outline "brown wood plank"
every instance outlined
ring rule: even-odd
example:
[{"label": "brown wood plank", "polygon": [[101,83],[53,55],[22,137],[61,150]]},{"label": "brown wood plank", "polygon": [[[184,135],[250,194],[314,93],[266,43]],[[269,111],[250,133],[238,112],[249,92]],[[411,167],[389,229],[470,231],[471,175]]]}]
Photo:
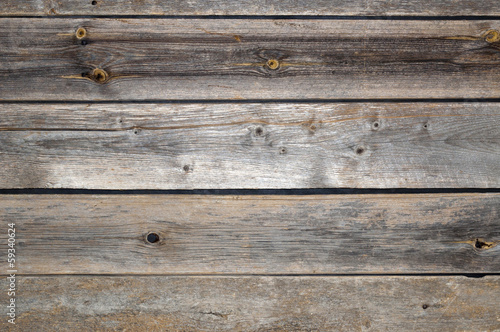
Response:
[{"label": "brown wood plank", "polygon": [[215,99],[308,99],[500,98],[500,77],[498,48],[500,44],[500,20],[451,20],[447,21],[363,20],[181,19],[0,18],[0,78],[2,82],[0,100],[186,100]]},{"label": "brown wood plank", "polygon": [[[499,302],[500,276],[489,276],[479,279],[472,279],[464,277],[107,277],[65,276],[61,277],[18,277],[16,330],[8,324],[6,315],[0,322],[1,330],[22,331],[131,331],[140,330],[163,331],[420,331],[498,331],[500,327]],[[0,292],[0,300],[2,304],[8,303],[6,292]],[[7,289],[7,283],[3,277],[2,285]]]},{"label": "brown wood plank", "polygon": [[294,188],[500,188],[500,103],[323,103],[266,103],[260,104],[204,103],[192,104],[0,104],[0,188],[75,188],[98,189],[161,189]]},{"label": "brown wood plank", "polygon": [[[500,273],[500,194],[431,194],[381,195],[248,196],[132,195],[4,195],[0,196],[0,214],[6,230],[8,222],[16,224],[18,274],[163,274],[208,273],[250,274],[396,273]],[[159,235],[159,242],[149,243],[146,236],[151,232]],[[0,238],[7,244],[7,231]]]},{"label": "brown wood plank", "polygon": [[150,0],[129,1],[109,0],[98,0],[94,2],[90,0],[61,0],[57,1],[45,0],[3,0],[0,15],[128,15],[335,15],[371,15],[379,16],[383,15],[402,16],[442,16],[446,15],[457,16],[472,15],[499,16],[498,2],[491,0],[476,1],[422,0],[388,1],[372,0],[353,0],[349,1],[333,0],[317,0],[313,1],[299,0],[231,0],[220,1],[210,0],[196,0],[180,2],[176,1]]}]

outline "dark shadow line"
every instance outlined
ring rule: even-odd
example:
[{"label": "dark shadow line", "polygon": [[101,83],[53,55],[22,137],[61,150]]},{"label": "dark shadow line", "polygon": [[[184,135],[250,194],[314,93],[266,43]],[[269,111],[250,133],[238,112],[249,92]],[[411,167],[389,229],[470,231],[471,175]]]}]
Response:
[{"label": "dark shadow line", "polygon": [[[493,273],[399,273],[376,273],[372,274],[368,273],[341,273],[337,274],[333,273],[306,274],[302,273],[288,273],[284,274],[276,273],[207,273],[173,273],[169,274],[161,273],[152,274],[138,273],[120,273],[116,274],[110,273],[103,273],[99,274],[95,273],[83,274],[84,273],[72,274],[27,274],[17,273],[15,277],[132,277],[215,277],[455,277],[482,278],[488,276],[499,276],[500,273]],[[8,274],[0,273],[0,276],[8,276]]]},{"label": "dark shadow line", "polygon": [[91,100],[0,100],[0,104],[90,104],[248,104],[257,103],[261,104],[280,103],[301,103],[305,104],[316,103],[402,103],[487,103],[500,102],[500,98],[434,98],[406,99],[383,98],[379,99],[370,98],[364,99],[357,98],[355,99],[263,99],[225,100],[227,99],[215,100],[194,99],[192,100],[166,100],[156,99],[134,100],[101,100],[97,101]]},{"label": "dark shadow line", "polygon": [[408,21],[436,21],[481,20],[500,20],[500,15],[438,15],[434,16],[418,15],[326,15],[70,15],[58,14],[56,15],[0,15],[0,18],[29,18],[60,19],[153,19],[179,19],[220,20],[228,19],[249,20],[385,20]]},{"label": "dark shadow line", "polygon": [[340,188],[321,188],[303,189],[299,188],[293,189],[203,189],[181,190],[167,190],[145,189],[123,190],[93,189],[72,189],[68,188],[64,189],[28,188],[26,189],[0,189],[0,195],[222,195],[292,195],[352,195],[375,194],[446,194],[469,193],[500,193],[500,188],[400,188],[378,189]]}]

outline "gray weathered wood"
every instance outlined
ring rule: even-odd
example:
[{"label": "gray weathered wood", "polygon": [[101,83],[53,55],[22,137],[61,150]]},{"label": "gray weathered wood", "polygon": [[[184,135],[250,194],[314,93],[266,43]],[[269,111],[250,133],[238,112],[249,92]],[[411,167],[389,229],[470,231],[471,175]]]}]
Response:
[{"label": "gray weathered wood", "polygon": [[76,188],[99,189],[286,188],[333,188],[338,187],[365,188],[500,188],[500,103],[380,103],[362,104],[356,103],[338,104],[280,103],[246,104],[222,103],[211,104],[0,104],[0,188]]},{"label": "gray weathered wood", "polygon": [[[76,331],[288,331],[500,331],[499,297],[500,285],[500,276],[489,276],[479,279],[472,279],[464,277],[107,277],[66,276],[62,277],[18,277],[16,330],[8,325],[6,314],[0,322],[3,331]],[[1,304],[9,303],[5,291],[0,293]],[[3,277],[3,290],[8,288]]]},{"label": "gray weathered wood", "polygon": [[[18,274],[161,274],[196,273],[265,274],[380,273],[500,273],[500,194],[409,194],[403,195],[236,196],[148,195],[133,196],[129,195],[28,195],[0,196],[0,213],[5,229],[8,223],[16,223]],[[150,232],[158,234],[160,242],[150,244],[146,239]],[[6,243],[7,232],[2,232],[0,239]]]},{"label": "gray weathered wood", "polygon": [[[1,81],[0,100],[123,100],[268,99],[423,98],[500,98],[499,20],[448,21],[356,20],[283,20],[261,19],[230,20],[208,19],[86,19],[0,18],[0,77]],[[270,67],[277,67],[274,71],[266,66],[268,60],[279,60]]]},{"label": "gray weathered wood", "polygon": [[0,10],[0,15],[129,15],[336,15],[358,15],[433,16],[447,15],[458,16],[471,15],[500,16],[498,2],[491,0],[474,1],[468,0],[457,1],[443,0],[401,0],[397,1],[359,0],[344,1],[338,0],[317,0],[313,1],[301,0],[202,0],[180,1],[148,0],[125,1],[113,0],[97,0],[95,5],[92,5],[92,0],[3,0]]}]

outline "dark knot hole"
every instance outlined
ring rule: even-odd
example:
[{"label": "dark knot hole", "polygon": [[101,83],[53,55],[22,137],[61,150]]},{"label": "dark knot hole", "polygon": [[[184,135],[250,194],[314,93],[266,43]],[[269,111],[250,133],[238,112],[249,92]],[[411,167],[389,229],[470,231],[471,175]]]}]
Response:
[{"label": "dark knot hole", "polygon": [[158,234],[153,232],[147,235],[147,241],[150,243],[155,243],[159,242],[160,238]]}]

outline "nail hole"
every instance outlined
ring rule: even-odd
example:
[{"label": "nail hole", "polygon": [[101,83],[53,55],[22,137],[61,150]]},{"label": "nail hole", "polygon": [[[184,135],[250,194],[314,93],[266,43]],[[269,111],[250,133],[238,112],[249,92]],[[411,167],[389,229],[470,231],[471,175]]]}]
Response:
[{"label": "nail hole", "polygon": [[286,154],[287,150],[285,147],[281,147],[279,151],[280,151],[280,154]]},{"label": "nail hole", "polygon": [[134,131],[134,135],[135,133],[136,135],[140,132],[139,131],[138,129],[134,129],[133,133]]},{"label": "nail hole", "polygon": [[428,308],[429,306],[426,304],[425,303],[422,307],[424,310]]},{"label": "nail hole", "polygon": [[97,6],[97,0],[96,2],[95,0],[90,3],[95,6],[96,4]]},{"label": "nail hole", "polygon": [[76,33],[76,37],[79,39],[81,39],[85,37],[87,32],[86,31],[84,28],[81,27],[77,29]]},{"label": "nail hole", "polygon": [[263,132],[263,128],[261,127],[257,127],[255,130],[255,135],[258,136],[262,136],[264,131]]},{"label": "nail hole", "polygon": [[279,61],[274,59],[269,59],[266,63],[266,65],[269,69],[274,70],[278,69],[279,65]]},{"label": "nail hole", "polygon": [[190,169],[189,165],[185,165],[184,164],[183,169],[185,172],[189,172],[190,170]]},{"label": "nail hole", "polygon": [[147,236],[147,241],[150,243],[157,243],[160,239],[159,235],[156,233],[149,233]]},{"label": "nail hole", "polygon": [[429,125],[427,123],[423,125],[424,130],[425,129],[428,129]]},{"label": "nail hole", "polygon": [[376,130],[380,127],[380,123],[377,121],[375,121],[374,123],[373,121],[372,128]]},{"label": "nail hole", "polygon": [[356,154],[360,155],[364,153],[365,151],[366,150],[362,147],[358,147],[357,149],[356,147]]}]

